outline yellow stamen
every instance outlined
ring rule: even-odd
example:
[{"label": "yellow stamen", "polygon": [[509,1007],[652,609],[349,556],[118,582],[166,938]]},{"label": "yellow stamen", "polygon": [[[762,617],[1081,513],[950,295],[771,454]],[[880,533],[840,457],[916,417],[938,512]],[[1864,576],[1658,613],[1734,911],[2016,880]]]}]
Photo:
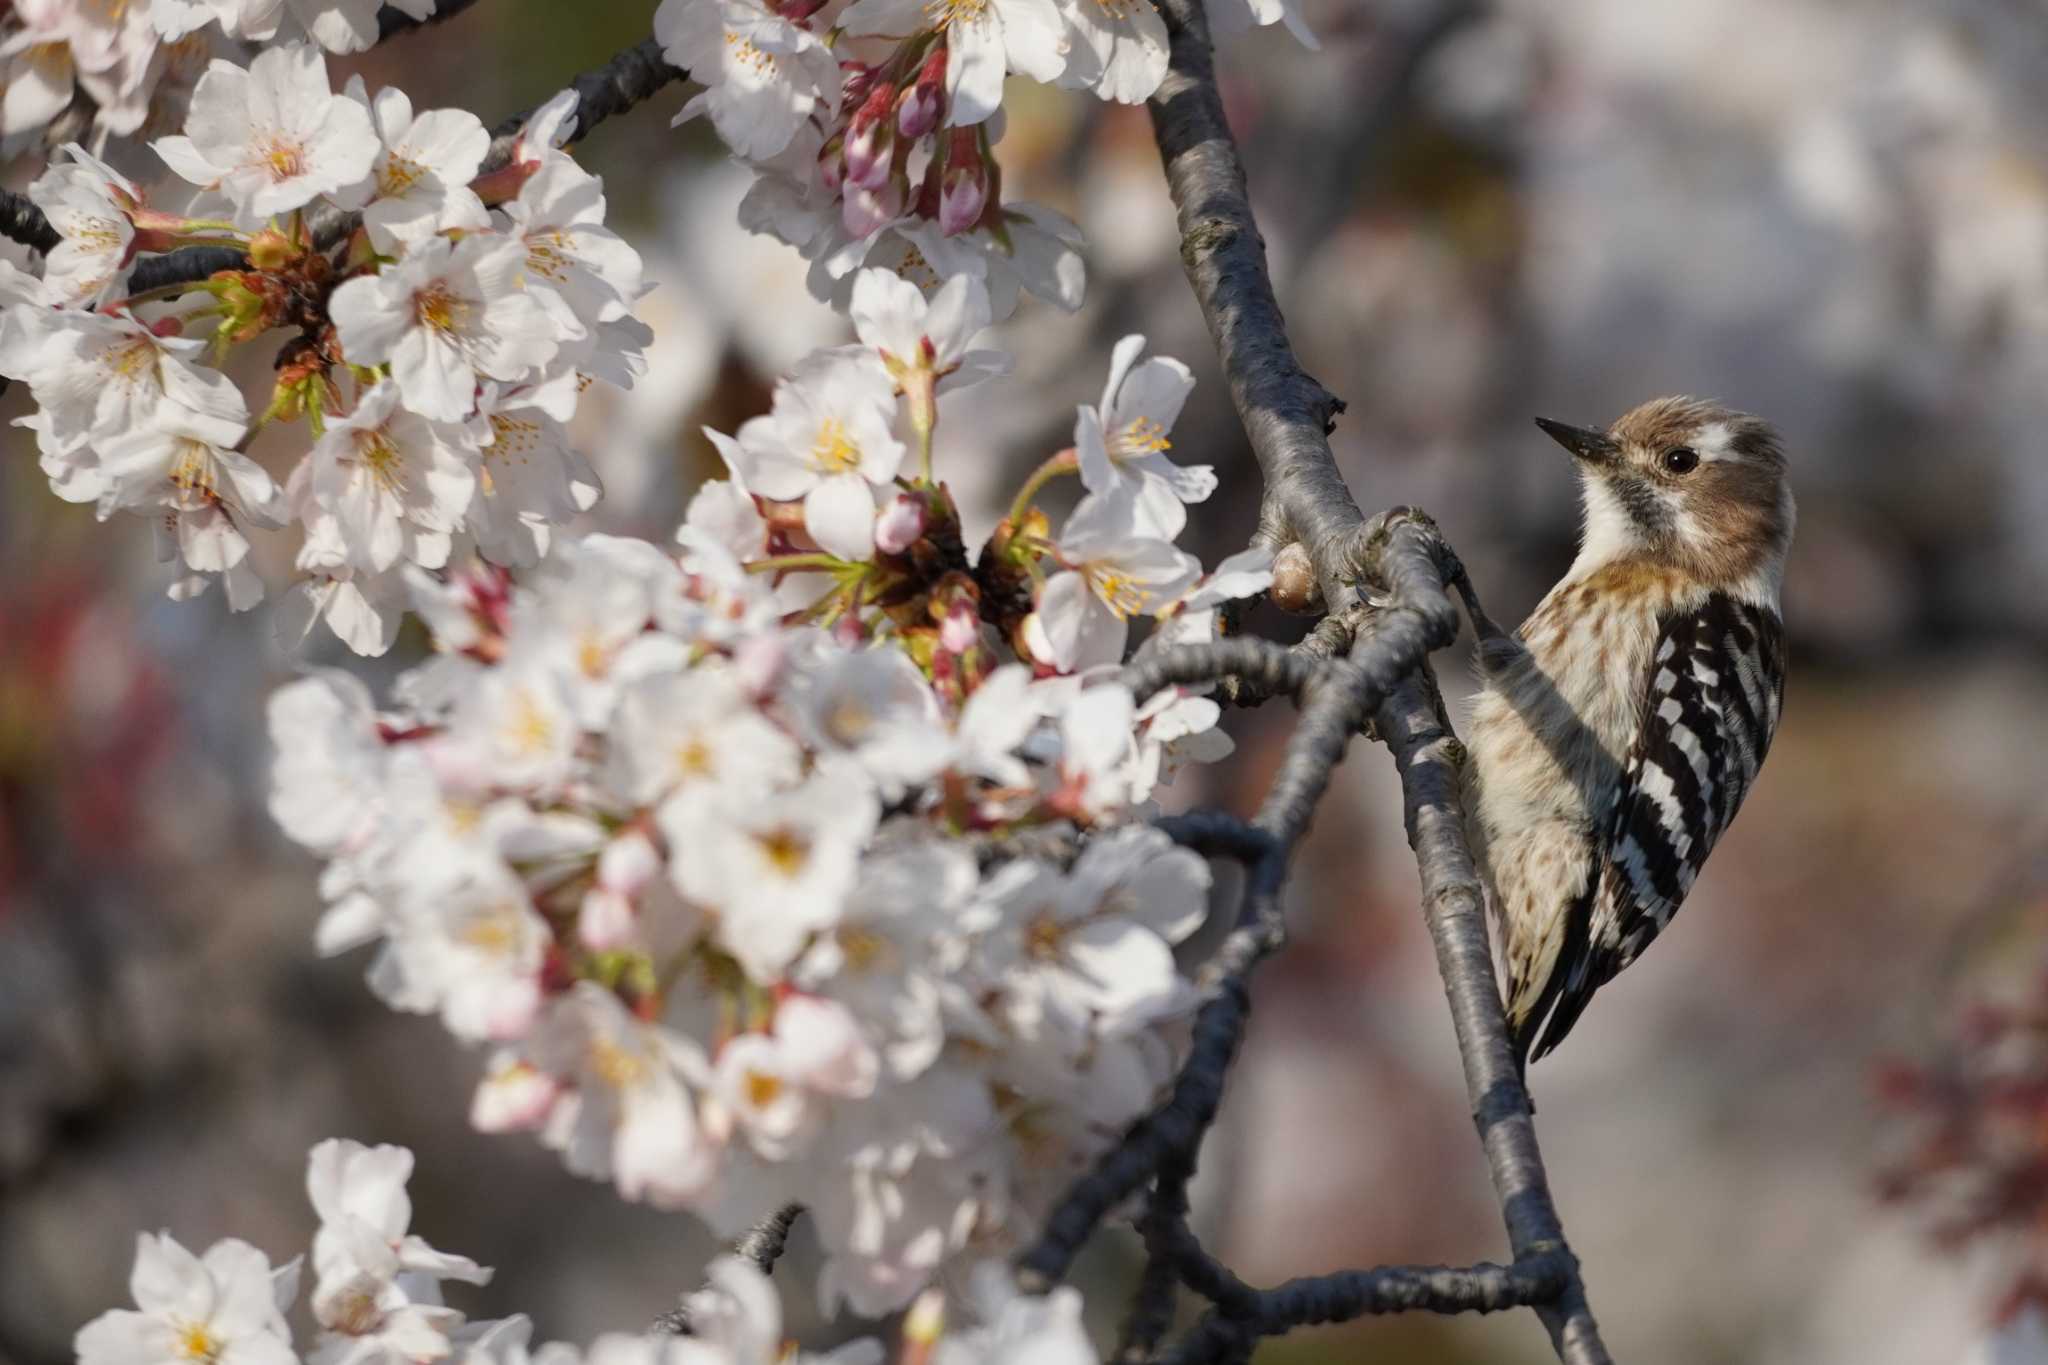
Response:
[{"label": "yellow stamen", "polygon": [[204,1362],[209,1365],[216,1361],[224,1348],[224,1343],[203,1324],[186,1324],[179,1330],[177,1348],[181,1357],[194,1362]]},{"label": "yellow stamen", "polygon": [[626,1089],[638,1084],[648,1073],[647,1063],[640,1057],[607,1038],[595,1038],[590,1044],[588,1058],[591,1070],[605,1083],[615,1089]]},{"label": "yellow stamen", "polygon": [[1111,443],[1113,456],[1124,459],[1144,454],[1162,452],[1170,448],[1171,444],[1165,427],[1149,416],[1142,416],[1130,422],[1115,435]]},{"label": "yellow stamen", "polygon": [[1114,568],[1098,566],[1089,566],[1083,572],[1099,598],[1121,619],[1128,619],[1131,615],[1143,613],[1156,596],[1151,591]]},{"label": "yellow stamen", "polygon": [[744,1089],[748,1104],[757,1109],[766,1107],[780,1095],[784,1087],[783,1079],[772,1074],[750,1069],[745,1074]]},{"label": "yellow stamen", "polygon": [[470,307],[469,302],[453,293],[446,284],[438,282],[415,294],[413,302],[416,322],[444,334],[466,329]]},{"label": "yellow stamen", "polygon": [[858,446],[849,438],[840,419],[833,417],[825,420],[819,427],[811,452],[814,463],[826,471],[836,473],[858,470],[861,453]]},{"label": "yellow stamen", "polygon": [[373,482],[388,493],[401,496],[406,488],[406,465],[401,453],[381,428],[373,431],[357,431],[354,438],[357,460]]},{"label": "yellow stamen", "polygon": [[305,174],[304,146],[294,142],[277,141],[270,144],[264,155],[264,162],[268,168],[273,181],[280,182]]},{"label": "yellow stamen", "polygon": [[810,851],[810,842],[801,832],[787,827],[781,827],[755,836],[755,841],[775,872],[786,878],[793,878],[800,874],[807,864]]},{"label": "yellow stamen", "polygon": [[710,746],[700,736],[692,736],[677,747],[675,755],[675,763],[680,773],[690,778],[709,778],[715,776],[716,766],[714,755]]},{"label": "yellow stamen", "polygon": [[552,747],[555,733],[554,722],[528,690],[520,689],[514,696],[510,714],[502,730],[502,736],[508,747],[516,753],[538,755]]}]

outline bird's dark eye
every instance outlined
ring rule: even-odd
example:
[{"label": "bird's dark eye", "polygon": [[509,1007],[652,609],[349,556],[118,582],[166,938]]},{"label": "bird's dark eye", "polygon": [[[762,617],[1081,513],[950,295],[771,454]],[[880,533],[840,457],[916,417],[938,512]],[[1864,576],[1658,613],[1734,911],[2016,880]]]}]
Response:
[{"label": "bird's dark eye", "polygon": [[1661,457],[1661,463],[1667,472],[1680,475],[1687,473],[1696,468],[1699,462],[1699,456],[1693,448],[1685,446],[1678,446],[1665,451]]}]

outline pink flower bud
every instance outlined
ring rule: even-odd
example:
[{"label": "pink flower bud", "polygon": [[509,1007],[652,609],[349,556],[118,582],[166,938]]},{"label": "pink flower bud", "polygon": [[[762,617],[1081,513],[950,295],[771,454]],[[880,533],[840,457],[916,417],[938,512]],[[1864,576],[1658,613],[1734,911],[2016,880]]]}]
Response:
[{"label": "pink flower bud", "polygon": [[954,601],[940,625],[940,644],[948,654],[964,654],[979,643],[979,617],[971,603],[963,599]]},{"label": "pink flower bud", "polygon": [[902,196],[902,186],[891,181],[878,190],[856,186],[848,182],[841,205],[842,223],[849,236],[856,239],[867,237],[899,215]]},{"label": "pink flower bud", "polygon": [[880,513],[875,524],[875,544],[883,553],[900,554],[922,537],[926,526],[925,508],[922,499],[899,493]]},{"label": "pink flower bud", "polygon": [[608,842],[600,854],[596,870],[598,884],[604,889],[629,898],[636,896],[661,870],[661,859],[651,840],[638,829],[630,829]]},{"label": "pink flower bud", "polygon": [[875,66],[855,60],[841,61],[842,82],[840,110],[858,109],[865,103],[872,83],[880,69]]},{"label": "pink flower bud", "polygon": [[988,170],[979,148],[977,129],[953,129],[947,164],[942,179],[939,208],[939,223],[944,234],[953,235],[972,229],[979,221],[988,202],[989,181]]},{"label": "pink flower bud", "polygon": [[577,935],[584,946],[595,952],[603,952],[624,947],[633,942],[636,918],[632,904],[627,896],[600,886],[585,894],[577,920]]},{"label": "pink flower bud", "polygon": [[896,143],[894,121],[891,115],[897,92],[892,82],[879,82],[849,123],[845,143],[845,176],[847,184],[878,190],[889,179]]},{"label": "pink flower bud", "polygon": [[903,94],[897,108],[897,130],[907,140],[921,138],[937,128],[944,109],[944,81],[948,49],[942,45],[937,47],[921,66],[915,81]]}]

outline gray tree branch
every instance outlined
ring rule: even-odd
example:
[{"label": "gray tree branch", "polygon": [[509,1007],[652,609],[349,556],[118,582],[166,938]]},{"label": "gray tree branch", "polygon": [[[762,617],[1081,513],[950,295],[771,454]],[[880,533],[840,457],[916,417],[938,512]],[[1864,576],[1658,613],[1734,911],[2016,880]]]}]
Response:
[{"label": "gray tree branch", "polygon": [[[1158,0],[1172,36],[1170,72],[1149,107],[1181,231],[1183,261],[1266,487],[1258,540],[1305,547],[1330,615],[1294,650],[1239,638],[1163,651],[1128,666],[1123,679],[1138,692],[1229,679],[1240,692],[1296,696],[1303,710],[1274,783],[1251,823],[1213,812],[1161,822],[1176,839],[1207,854],[1240,860],[1248,874],[1235,926],[1196,979],[1204,994],[1187,1060],[1162,1105],[1140,1120],[1066,1193],[1016,1267],[1027,1289],[1059,1280],[1103,1217],[1150,1185],[1138,1223],[1148,1259],[1120,1344],[1119,1360],[1197,1365],[1246,1360],[1257,1340],[1300,1325],[1410,1309],[1453,1312],[1535,1307],[1566,1365],[1603,1365],[1609,1361],[1547,1185],[1524,1084],[1514,1065],[1486,936],[1483,899],[1464,827],[1457,767],[1462,754],[1444,716],[1427,656],[1457,637],[1456,589],[1476,622],[1486,620],[1464,569],[1427,516],[1400,508],[1367,521],[1342,479],[1326,437],[1343,404],[1306,373],[1295,357],[1273,292],[1240,158],[1221,105],[1201,0]],[[1278,896],[1287,861],[1353,736],[1370,725],[1388,742],[1401,772],[1408,827],[1475,1117],[1514,1257],[1512,1265],[1352,1270],[1259,1291],[1246,1285],[1201,1248],[1188,1227],[1187,1185],[1248,1021],[1250,973],[1286,941]],[[1161,1352],[1181,1285],[1207,1298],[1214,1308],[1188,1336]]]}]

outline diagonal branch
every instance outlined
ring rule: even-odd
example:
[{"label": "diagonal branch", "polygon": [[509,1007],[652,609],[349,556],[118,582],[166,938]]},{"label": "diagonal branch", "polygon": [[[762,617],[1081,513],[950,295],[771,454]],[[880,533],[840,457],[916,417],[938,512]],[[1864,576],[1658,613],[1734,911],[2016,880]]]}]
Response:
[{"label": "diagonal branch", "polygon": [[1610,1360],[1588,1307],[1585,1290],[1550,1193],[1534,1131],[1530,1101],[1514,1059],[1488,946],[1483,895],[1464,829],[1459,770],[1463,754],[1442,715],[1432,682],[1421,676],[1408,678],[1379,708],[1376,724],[1393,754],[1402,779],[1405,825],[1420,868],[1424,911],[1448,997],[1472,1108],[1515,1258],[1554,1254],[1569,1268],[1560,1295],[1543,1316],[1561,1360],[1570,1365],[1603,1365]]},{"label": "diagonal branch", "polygon": [[[687,77],[687,71],[666,61],[659,42],[651,36],[616,54],[602,66],[574,77],[569,86],[579,94],[574,140],[581,141],[600,123],[631,110],[673,82]],[[481,169],[486,173],[506,165],[519,132],[535,111],[529,110],[504,118],[492,130],[494,139]]]},{"label": "diagonal branch", "polygon": [[1344,404],[1303,370],[1291,346],[1270,279],[1261,237],[1253,215],[1243,166],[1223,109],[1215,77],[1212,45],[1200,0],[1159,0],[1172,37],[1169,72],[1148,105],[1178,220],[1184,268],[1211,332],[1227,382],[1262,473],[1265,491],[1258,540],[1276,546],[1298,541],[1308,549],[1324,599],[1334,609],[1343,604],[1342,588],[1352,575],[1353,533],[1365,520],[1338,470],[1326,437]]},{"label": "diagonal branch", "polygon": [[[775,1265],[781,1258],[794,1225],[805,1209],[801,1204],[792,1203],[783,1206],[740,1236],[729,1248],[730,1253],[750,1263],[764,1274],[772,1274]],[[690,1304],[686,1295],[684,1301],[658,1317],[647,1330],[649,1335],[691,1335],[693,1330]]]}]

